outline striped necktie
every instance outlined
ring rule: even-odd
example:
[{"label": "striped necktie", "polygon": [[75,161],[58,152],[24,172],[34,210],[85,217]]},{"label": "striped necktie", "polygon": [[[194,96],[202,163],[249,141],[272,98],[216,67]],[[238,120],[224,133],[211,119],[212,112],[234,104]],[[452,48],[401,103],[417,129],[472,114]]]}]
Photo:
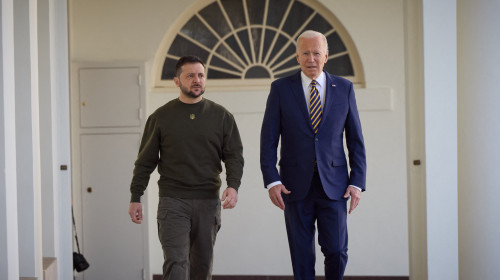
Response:
[{"label": "striped necktie", "polygon": [[318,91],[316,87],[317,81],[313,80],[312,80],[311,84],[310,95],[310,105],[309,107],[310,111],[310,115],[311,121],[315,135],[318,131],[319,123],[320,123],[322,116],[322,109],[320,96]]}]

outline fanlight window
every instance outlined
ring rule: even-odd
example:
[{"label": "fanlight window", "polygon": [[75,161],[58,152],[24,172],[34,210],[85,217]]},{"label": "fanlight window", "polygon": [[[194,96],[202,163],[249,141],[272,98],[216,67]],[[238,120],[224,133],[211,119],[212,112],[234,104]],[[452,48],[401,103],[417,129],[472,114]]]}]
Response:
[{"label": "fanlight window", "polygon": [[175,75],[175,63],[182,55],[196,55],[205,61],[208,79],[229,79],[233,80],[264,79],[274,79],[292,74],[300,70],[295,54],[297,37],[304,31],[309,29],[321,32],[327,37],[329,49],[329,58],[324,69],[333,74],[345,77],[358,84],[363,84],[363,73],[359,57],[349,36],[338,20],[323,6],[314,1],[280,0],[212,0],[205,6],[183,18],[189,18],[186,22],[179,24],[180,28],[173,30],[164,39],[162,47],[157,55],[155,85],[161,88],[162,82],[171,80]]}]

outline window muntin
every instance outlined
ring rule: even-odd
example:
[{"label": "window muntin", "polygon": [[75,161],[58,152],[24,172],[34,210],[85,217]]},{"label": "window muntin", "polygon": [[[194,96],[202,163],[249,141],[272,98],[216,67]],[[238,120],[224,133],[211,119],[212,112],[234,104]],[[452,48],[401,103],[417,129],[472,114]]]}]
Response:
[{"label": "window muntin", "polygon": [[189,12],[185,18],[189,18],[175,30],[171,30],[171,35],[165,37],[157,64],[156,87],[161,87],[168,81],[173,80],[176,60],[183,55],[197,55],[206,62],[207,78],[211,80],[250,80],[275,79],[295,73],[300,69],[295,57],[296,39],[304,31],[310,29],[322,32],[327,38],[329,49],[329,58],[325,66],[325,70],[335,75],[346,77],[359,85],[363,85],[363,73],[359,57],[352,41],[341,24],[328,10],[315,1],[281,0],[210,0],[203,1],[206,5],[196,5],[201,9]]}]

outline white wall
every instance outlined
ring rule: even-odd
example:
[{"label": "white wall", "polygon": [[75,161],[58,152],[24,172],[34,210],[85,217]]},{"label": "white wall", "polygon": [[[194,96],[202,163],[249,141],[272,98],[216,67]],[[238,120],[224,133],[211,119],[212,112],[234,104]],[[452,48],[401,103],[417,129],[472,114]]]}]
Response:
[{"label": "white wall", "polygon": [[[350,257],[346,272],[349,275],[408,275],[408,226],[406,169],[405,110],[404,19],[403,3],[399,1],[320,1],[326,6],[331,9],[343,24],[351,36],[360,54],[364,69],[367,89],[388,88],[392,90],[392,111],[365,111],[361,107],[361,117],[367,152],[368,170],[367,192],[363,194],[359,212],[349,218],[350,243],[349,247]],[[358,104],[363,101],[362,91],[358,90]]]},{"label": "white wall", "polygon": [[[365,72],[366,88],[357,90],[367,151],[368,167],[367,191],[363,194],[360,206],[349,218],[350,246],[349,250],[350,258],[346,275],[408,275],[408,242],[405,119],[404,13],[402,1],[388,0],[324,0],[320,2],[336,15],[350,34],[360,54]],[[292,274],[282,213],[270,203],[267,193],[263,188],[258,161],[258,139],[267,90],[250,92],[243,90],[228,92],[211,86],[208,80],[206,97],[219,102],[235,113],[243,139],[246,163],[238,208],[230,211],[223,211],[223,226],[217,239],[214,274]],[[83,62],[144,61],[151,66],[161,40],[168,29],[185,9],[195,4],[195,0],[177,1],[162,1],[158,0],[140,1],[129,0],[101,1],[97,0],[77,1],[71,0],[70,5],[70,28],[71,60]],[[147,216],[149,223],[151,273],[161,274],[162,255],[156,232],[157,177],[153,176],[147,193],[149,202]],[[147,114],[179,94],[175,88],[167,92],[147,92]],[[323,274],[322,257],[318,256],[317,274]],[[372,106],[379,101],[372,96],[383,96],[382,106]],[[238,98],[249,98],[245,104]]]},{"label": "white wall", "polygon": [[429,280],[452,279],[458,279],[458,253],[457,174],[457,50],[456,46],[457,34],[456,0],[423,0],[423,57],[425,141],[425,148],[426,160],[424,164],[426,177],[426,192],[427,268]]},{"label": "white wall", "polygon": [[498,199],[500,195],[500,189],[498,185],[500,181],[500,150],[498,146],[500,135],[500,115],[497,108],[500,103],[500,96],[498,92],[498,82],[500,78],[498,45],[500,45],[500,3],[496,1],[481,0],[473,1],[458,0],[457,4],[458,14],[458,86],[458,125],[459,189],[459,249],[460,279],[481,279],[490,280],[497,279],[500,274],[500,267],[497,262],[500,258],[500,243],[497,239],[500,235],[500,220],[498,216]]}]

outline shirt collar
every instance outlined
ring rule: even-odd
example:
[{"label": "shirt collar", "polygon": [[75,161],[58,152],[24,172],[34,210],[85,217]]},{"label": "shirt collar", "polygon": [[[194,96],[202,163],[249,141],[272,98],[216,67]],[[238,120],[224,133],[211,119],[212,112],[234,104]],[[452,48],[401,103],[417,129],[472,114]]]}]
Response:
[{"label": "shirt collar", "polygon": [[[319,87],[324,87],[324,86],[326,82],[326,77],[324,72],[322,71],[320,75],[316,78],[316,81]],[[305,88],[309,88],[310,84],[312,80],[308,77],[301,71],[301,79],[302,83]]]}]

